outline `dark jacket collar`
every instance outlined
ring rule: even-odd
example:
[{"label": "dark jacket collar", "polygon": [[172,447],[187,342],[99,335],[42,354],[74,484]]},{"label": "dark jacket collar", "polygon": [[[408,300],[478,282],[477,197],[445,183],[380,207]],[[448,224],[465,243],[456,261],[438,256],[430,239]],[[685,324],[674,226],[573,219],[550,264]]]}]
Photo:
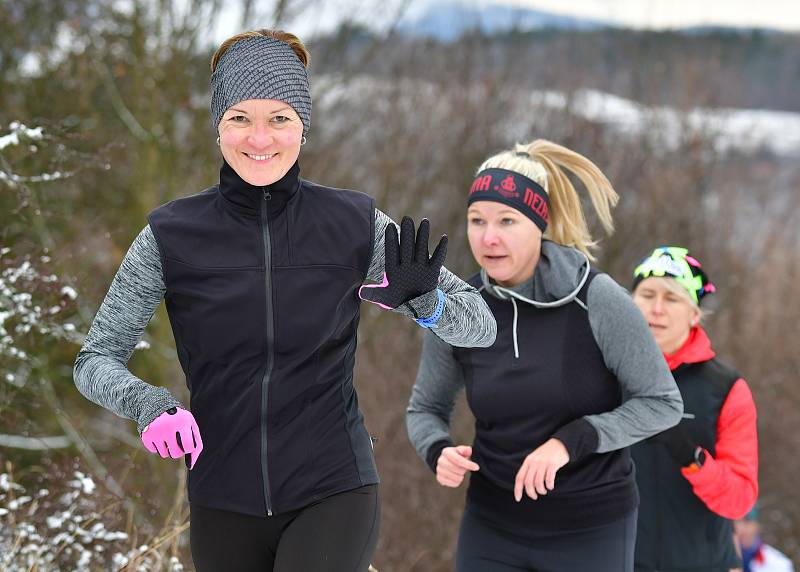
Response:
[{"label": "dark jacket collar", "polygon": [[264,199],[264,193],[269,192],[268,209],[268,215],[273,216],[281,212],[299,189],[300,183],[299,172],[300,174],[299,162],[296,161],[286,174],[279,180],[269,185],[261,186],[254,186],[243,180],[227,162],[224,160],[220,172],[219,190],[223,197],[238,210],[255,215],[259,215],[261,211],[261,204]]}]

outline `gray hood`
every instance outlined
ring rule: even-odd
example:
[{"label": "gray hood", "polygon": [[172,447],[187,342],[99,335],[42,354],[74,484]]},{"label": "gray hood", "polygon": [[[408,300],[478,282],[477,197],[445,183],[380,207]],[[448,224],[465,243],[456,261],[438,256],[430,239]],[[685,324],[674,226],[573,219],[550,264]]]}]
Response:
[{"label": "gray hood", "polygon": [[539,308],[548,308],[562,306],[574,300],[580,303],[576,296],[589,277],[590,263],[586,255],[576,249],[558,244],[549,240],[542,240],[541,253],[533,278],[513,287],[503,287],[491,280],[484,269],[481,269],[481,277],[484,289],[493,296],[500,299],[507,300],[515,298]]},{"label": "gray hood", "polygon": [[484,289],[491,295],[502,300],[510,300],[514,310],[514,314],[512,330],[515,358],[519,358],[519,347],[517,331],[517,321],[518,317],[517,300],[524,302],[538,308],[552,308],[562,306],[574,301],[586,310],[586,305],[578,299],[577,295],[588,279],[590,268],[588,257],[577,249],[564,246],[548,240],[542,240],[540,259],[532,278],[518,285],[511,287],[500,286],[491,280],[485,270],[481,268],[481,277]]}]

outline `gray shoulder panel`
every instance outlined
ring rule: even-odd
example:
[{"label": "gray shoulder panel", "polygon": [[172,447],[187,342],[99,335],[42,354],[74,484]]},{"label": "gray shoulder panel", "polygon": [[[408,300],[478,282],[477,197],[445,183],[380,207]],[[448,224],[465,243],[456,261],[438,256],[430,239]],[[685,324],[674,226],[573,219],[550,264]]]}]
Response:
[{"label": "gray shoulder panel", "polygon": [[679,423],[683,409],[680,393],[663,356],[655,341],[643,316],[633,302],[629,294],[608,275],[599,273],[592,282],[587,293],[587,310],[592,331],[605,360],[606,365],[617,377],[622,387],[623,402],[618,408],[602,414],[585,417],[595,428],[599,434],[598,453],[624,448]]}]

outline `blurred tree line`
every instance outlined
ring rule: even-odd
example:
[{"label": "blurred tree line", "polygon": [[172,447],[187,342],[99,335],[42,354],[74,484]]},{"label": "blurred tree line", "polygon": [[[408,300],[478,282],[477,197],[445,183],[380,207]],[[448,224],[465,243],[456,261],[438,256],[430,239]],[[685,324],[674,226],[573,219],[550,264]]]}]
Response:
[{"label": "blurred tree line", "polygon": [[[447,59],[451,64],[467,61],[476,74],[492,73],[500,62],[515,62],[516,84],[536,89],[572,90],[582,87],[590,87],[652,105],[734,107],[800,111],[797,87],[800,82],[800,64],[796,56],[800,47],[799,35],[759,30],[714,29],[687,31],[647,31],[613,28],[582,31],[547,29],[529,31],[513,30],[488,36],[481,32],[466,33],[457,41],[443,45],[429,39],[399,36],[382,43],[385,47],[382,57],[372,59],[365,72],[393,76],[401,66],[403,73],[426,79],[436,78],[436,68],[428,65],[431,57]],[[375,42],[375,35],[366,29],[355,25],[321,40],[319,45],[330,46],[340,43],[342,34],[349,34],[351,48],[335,64],[350,64]],[[482,47],[477,53],[473,48],[476,44]]]},{"label": "blurred tree line", "polygon": [[[452,239],[447,266],[465,278],[477,270],[466,243],[465,192],[481,159],[514,143],[545,137],[584,153],[601,167],[620,193],[616,234],[602,239],[598,265],[626,286],[635,261],[658,243],[686,244],[706,266],[719,290],[708,326],[720,357],[736,365],[752,385],[759,411],[762,513],[768,539],[800,560],[800,504],[792,482],[799,463],[791,453],[800,445],[797,321],[800,316],[800,252],[797,156],[720,149],[714,126],[685,122],[676,140],[657,119],[636,135],[585,118],[572,107],[576,89],[602,89],[646,103],[689,109],[695,106],[733,106],[798,110],[799,36],[712,32],[689,35],[611,30],[587,32],[549,31],[466,37],[454,44],[398,36],[391,27],[381,35],[345,24],[333,34],[310,41],[314,124],[300,159],[304,178],[372,193],[381,209],[395,218],[429,216],[434,232],[447,232]],[[154,206],[214,185],[221,161],[209,123],[208,83],[213,27],[232,5],[218,1],[0,0],[0,472],[0,528],[17,536],[0,536],[0,546],[32,546],[20,540],[21,521],[42,525],[60,509],[56,491],[87,490],[74,471],[90,473],[99,484],[91,499],[67,497],[124,535],[86,538],[85,547],[107,542],[105,567],[190,570],[182,466],[145,453],[133,426],[83,399],[72,383],[73,359],[124,253]],[[363,310],[356,381],[382,476],[383,521],[375,567],[382,571],[449,570],[465,491],[440,488],[405,437],[404,410],[416,370],[421,331],[412,323],[370,307]],[[188,398],[163,304],[128,366],[142,378]],[[247,0],[238,3],[243,29],[278,25],[314,12],[315,0],[275,2],[266,13]],[[10,510],[11,477],[31,490],[43,486],[50,491]],[[453,431],[460,440],[470,440],[471,420],[462,399]],[[529,97],[532,89],[563,93],[566,106],[552,107]],[[55,558],[81,557],[62,549]]]}]

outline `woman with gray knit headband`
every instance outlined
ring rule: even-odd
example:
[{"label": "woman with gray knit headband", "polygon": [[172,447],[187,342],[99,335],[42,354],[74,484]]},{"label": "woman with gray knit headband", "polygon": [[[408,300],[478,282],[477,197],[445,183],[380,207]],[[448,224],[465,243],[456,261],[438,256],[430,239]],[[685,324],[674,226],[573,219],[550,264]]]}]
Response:
[{"label": "woman with gray knit headband", "polygon": [[[538,140],[491,156],[480,167],[467,196],[466,221],[470,247],[481,270],[467,281],[479,290],[497,320],[497,340],[490,348],[463,348],[426,334],[418,375],[407,412],[407,426],[412,443],[444,487],[458,487],[471,472],[456,554],[456,572],[564,571],[575,572],[633,572],[638,495],[628,446],[678,423],[682,410],[681,396],[642,315],[621,286],[592,266],[594,242],[589,232],[579,196],[567,174],[572,174],[584,185],[600,222],[609,233],[613,228],[610,212],[618,196],[604,174],[586,157],[549,141]],[[463,389],[476,420],[473,445],[455,444],[448,429],[456,395]]]},{"label": "woman with gray knit headband", "polygon": [[[326,187],[300,179],[298,156],[310,129],[311,100],[307,75],[308,51],[294,35],[262,29],[226,39],[212,58],[211,117],[223,159],[218,185],[154,209],[126,255],[77,358],[74,375],[77,387],[89,399],[137,423],[145,448],[164,457],[185,458],[188,468],[192,555],[198,571],[366,571],[376,546],[379,526],[378,478],[371,443],[352,383],[360,298],[410,318],[446,343],[455,346],[490,346],[497,326],[478,292],[445,269],[446,236],[429,256],[429,225],[426,219],[418,227],[406,216],[400,228],[363,193]],[[129,373],[126,363],[162,298],[166,303],[180,361],[191,394],[188,410],[164,388],[153,386]]]}]

